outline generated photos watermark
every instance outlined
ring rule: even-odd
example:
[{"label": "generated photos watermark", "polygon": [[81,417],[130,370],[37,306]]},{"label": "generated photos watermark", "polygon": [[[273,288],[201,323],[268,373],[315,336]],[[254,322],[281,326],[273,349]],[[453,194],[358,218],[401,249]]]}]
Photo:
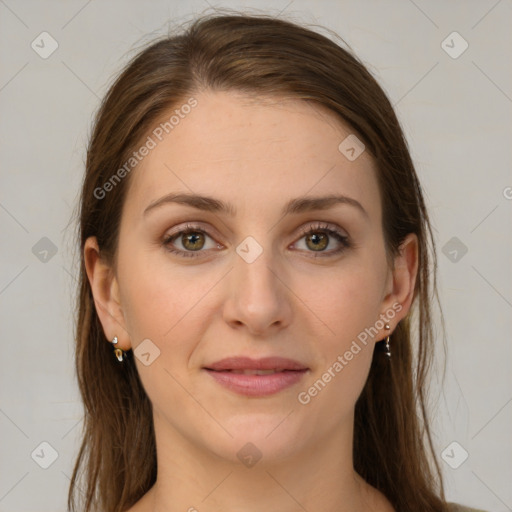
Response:
[{"label": "generated photos watermark", "polygon": [[136,165],[140,162],[163,140],[164,136],[170,133],[191,111],[198,103],[194,97],[190,97],[187,102],[175,109],[167,121],[161,123],[153,130],[144,143],[138,150],[133,152],[132,156],[100,187],[95,188],[93,194],[96,199],[101,200],[120,183],[122,179],[126,177]]},{"label": "generated photos watermark", "polygon": [[395,317],[397,313],[401,311],[404,307],[399,303],[394,303],[390,309],[380,315],[380,318],[375,322],[373,326],[366,328],[357,335],[357,340],[353,340],[349,349],[345,351],[343,355],[338,355],[337,358],[314,384],[305,391],[301,391],[297,397],[299,402],[303,405],[309,404],[312,398],[318,395],[326,386],[331,380],[337,376],[362,349],[361,345],[366,346],[370,338],[374,338],[384,327],[387,322]]}]

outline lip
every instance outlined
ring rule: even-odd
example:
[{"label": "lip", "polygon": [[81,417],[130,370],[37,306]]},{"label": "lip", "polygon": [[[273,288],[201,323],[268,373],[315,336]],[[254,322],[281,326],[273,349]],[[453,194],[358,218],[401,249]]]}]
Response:
[{"label": "lip", "polygon": [[[295,360],[278,357],[269,357],[255,360],[247,357],[230,357],[218,361],[203,368],[219,384],[239,394],[246,396],[268,396],[279,392],[298,383],[309,369]],[[238,371],[249,370],[275,370],[275,373],[264,375],[233,373],[232,370]]]},{"label": "lip", "polygon": [[291,359],[274,356],[257,359],[253,359],[248,357],[229,357],[205,366],[206,369],[218,371],[231,370],[273,370],[277,369],[284,370],[307,370],[308,368],[297,361]]}]

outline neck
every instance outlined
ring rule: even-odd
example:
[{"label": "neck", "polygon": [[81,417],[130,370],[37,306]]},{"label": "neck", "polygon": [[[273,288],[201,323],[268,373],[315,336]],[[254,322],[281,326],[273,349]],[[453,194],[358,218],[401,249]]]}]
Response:
[{"label": "neck", "polygon": [[382,510],[383,496],[368,484],[354,471],[352,459],[353,421],[347,421],[346,427],[316,443],[278,459],[263,455],[254,465],[245,466],[235,456],[233,461],[218,456],[192,442],[155,417],[155,432],[157,445],[158,469],[157,482],[143,498],[147,512],[167,512],[171,510],[194,512],[206,512],[220,510],[227,512],[243,510],[247,512],[289,512],[321,510],[328,512],[364,512]]}]

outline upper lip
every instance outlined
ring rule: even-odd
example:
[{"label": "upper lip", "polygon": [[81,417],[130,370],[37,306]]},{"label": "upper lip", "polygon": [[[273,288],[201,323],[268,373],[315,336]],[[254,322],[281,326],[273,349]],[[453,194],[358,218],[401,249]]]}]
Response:
[{"label": "upper lip", "polygon": [[217,371],[234,370],[307,370],[308,368],[302,364],[294,360],[280,357],[269,357],[257,359],[253,359],[248,357],[228,357],[208,365],[203,368]]}]

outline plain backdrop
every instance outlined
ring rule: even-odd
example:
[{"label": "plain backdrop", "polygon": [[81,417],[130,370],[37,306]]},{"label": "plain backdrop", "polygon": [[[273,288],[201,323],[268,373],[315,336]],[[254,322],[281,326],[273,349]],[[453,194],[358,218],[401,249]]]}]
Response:
[{"label": "plain backdrop", "polygon": [[261,10],[309,24],[320,24],[338,33],[364,61],[391,98],[407,136],[433,222],[439,262],[439,286],[446,323],[448,351],[446,381],[435,397],[434,437],[450,500],[496,512],[512,511],[512,391],[510,334],[512,330],[511,221],[512,196],[511,155],[512,70],[510,64],[512,41],[512,4],[511,0],[459,1],[397,0],[393,1],[291,0],[234,2],[222,1],[72,1],[0,0],[0,215],[1,237],[0,301],[1,378],[0,395],[0,512],[65,512],[69,479],[78,448],[82,411],[74,373],[73,308],[76,268],[73,226],[69,224],[84,171],[85,150],[94,114],[109,84],[140,45],[211,7]]}]

